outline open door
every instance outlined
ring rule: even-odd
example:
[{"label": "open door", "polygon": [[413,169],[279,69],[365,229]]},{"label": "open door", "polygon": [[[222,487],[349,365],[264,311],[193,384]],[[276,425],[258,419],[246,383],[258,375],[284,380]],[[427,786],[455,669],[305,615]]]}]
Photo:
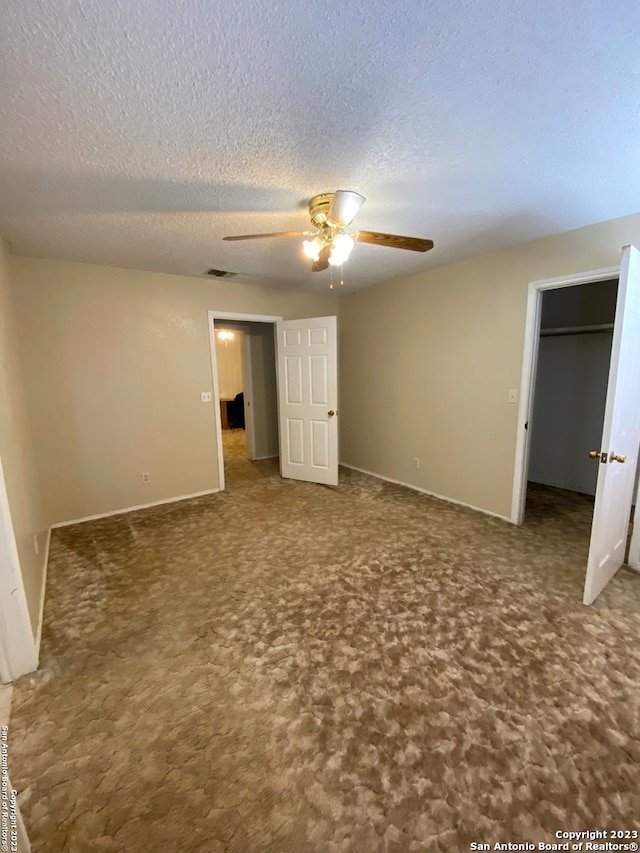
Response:
[{"label": "open door", "polygon": [[632,503],[640,435],[640,252],[634,247],[628,246],[623,249],[619,282],[602,440],[600,449],[591,451],[590,455],[599,467],[589,554],[583,601],[588,605],[596,599],[624,561]]},{"label": "open door", "polygon": [[292,321],[278,321],[277,326],[277,359],[280,433],[280,464],[283,477],[337,486],[338,480],[337,370],[337,331],[336,316]]}]

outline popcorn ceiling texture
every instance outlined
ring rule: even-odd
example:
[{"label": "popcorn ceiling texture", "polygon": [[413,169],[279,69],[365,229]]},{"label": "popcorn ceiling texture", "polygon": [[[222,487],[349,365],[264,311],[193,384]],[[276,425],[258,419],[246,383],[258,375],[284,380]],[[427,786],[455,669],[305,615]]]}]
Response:
[{"label": "popcorn ceiling texture", "polygon": [[238,457],[238,437],[225,433],[237,456],[227,463],[228,492],[54,531],[40,673],[16,683],[10,733],[12,774],[35,853],[198,851],[209,853],[463,853],[471,842],[553,841],[556,829],[635,828],[640,808],[636,769],[640,760],[640,647],[640,577],[623,568],[592,609],[580,604],[589,533],[591,501],[558,490],[533,489],[527,526],[521,528],[346,470],[335,489],[280,479],[273,462],[251,464]]},{"label": "popcorn ceiling texture", "polygon": [[349,269],[348,290],[538,237],[638,211],[640,175],[634,167],[640,124],[635,95],[640,17],[636,3],[584,3],[576,15],[554,0],[514,4],[501,0],[491,5],[475,0],[389,4],[386,0],[327,0],[213,3],[208,0],[109,0],[4,0],[0,25],[0,228],[16,253],[194,275],[212,266],[246,274],[275,286],[319,286],[294,240],[223,244],[224,234],[307,228],[305,201],[318,192],[350,187],[369,197],[356,222],[363,228],[434,238],[437,248],[425,256],[366,245],[357,245]]}]

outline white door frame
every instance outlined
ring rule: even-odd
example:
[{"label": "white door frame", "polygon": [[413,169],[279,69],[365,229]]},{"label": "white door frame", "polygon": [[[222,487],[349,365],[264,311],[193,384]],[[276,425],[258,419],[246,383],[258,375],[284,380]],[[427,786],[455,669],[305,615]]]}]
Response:
[{"label": "white door frame", "polygon": [[529,282],[526,314],[519,409],[518,415],[511,517],[512,523],[519,525],[523,523],[525,510],[531,429],[525,429],[526,423],[530,428],[537,368],[543,291],[579,285],[597,281],[619,278],[621,266],[619,266],[556,278]]},{"label": "white door frame", "polygon": [[283,319],[282,316],[249,314],[243,313],[208,310],[208,319],[209,335],[212,375],[212,381],[214,412],[214,421],[216,425],[217,437],[218,463],[219,489],[223,491],[225,487],[224,460],[219,387],[215,341],[215,321],[220,320],[246,322],[269,323],[274,324]]},{"label": "white door frame", "polygon": [[38,668],[38,652],[29,616],[16,543],[1,460],[0,461],[0,681],[7,683]]}]

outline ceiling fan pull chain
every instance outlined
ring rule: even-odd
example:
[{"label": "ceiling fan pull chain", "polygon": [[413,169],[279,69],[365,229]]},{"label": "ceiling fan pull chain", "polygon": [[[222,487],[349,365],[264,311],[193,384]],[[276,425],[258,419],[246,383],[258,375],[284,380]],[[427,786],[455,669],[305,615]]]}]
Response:
[{"label": "ceiling fan pull chain", "polygon": [[329,289],[332,290],[334,289],[333,280],[333,266],[330,266],[330,282]]},{"label": "ceiling fan pull chain", "polygon": [[343,273],[343,266],[341,265],[340,269],[341,273],[341,277],[340,284],[342,286],[344,286]]}]

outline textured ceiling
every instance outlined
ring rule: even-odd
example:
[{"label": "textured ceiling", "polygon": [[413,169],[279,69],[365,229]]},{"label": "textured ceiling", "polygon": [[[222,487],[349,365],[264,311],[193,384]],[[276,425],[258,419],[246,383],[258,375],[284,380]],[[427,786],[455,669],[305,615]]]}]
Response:
[{"label": "textured ceiling", "polygon": [[326,287],[329,273],[311,274],[297,239],[224,243],[222,235],[307,228],[306,200],[314,194],[344,187],[368,196],[355,224],[361,228],[432,238],[437,248],[425,255],[358,244],[344,272],[348,290],[549,234],[640,210],[639,140],[640,6],[627,0],[584,0],[578,5],[549,0],[410,0],[392,5],[388,0],[232,0],[3,0],[0,21],[0,231],[17,253],[195,275],[212,266],[247,274],[256,282],[305,289]]}]

